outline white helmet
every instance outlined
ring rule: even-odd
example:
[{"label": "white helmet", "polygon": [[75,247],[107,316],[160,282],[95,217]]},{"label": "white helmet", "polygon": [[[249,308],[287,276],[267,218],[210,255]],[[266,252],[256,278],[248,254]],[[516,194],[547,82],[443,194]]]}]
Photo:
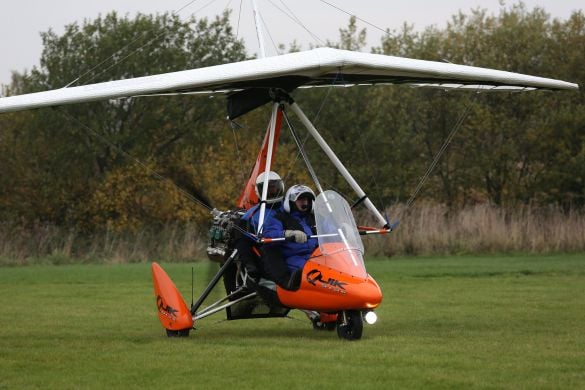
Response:
[{"label": "white helmet", "polygon": [[[282,201],[284,192],[284,184],[281,178],[277,173],[273,171],[268,171],[268,189],[266,203],[269,204],[276,203]],[[256,177],[256,184],[255,188],[256,194],[260,200],[261,198],[263,185],[265,180],[266,175],[265,171]]]},{"label": "white helmet", "polygon": [[[315,195],[313,191],[310,187],[303,185],[294,185],[287,190],[283,204],[283,207],[285,211],[290,213],[291,209],[291,204],[297,200],[302,196],[306,196],[308,195],[313,202],[315,199]],[[312,206],[311,209],[312,212]]]}]

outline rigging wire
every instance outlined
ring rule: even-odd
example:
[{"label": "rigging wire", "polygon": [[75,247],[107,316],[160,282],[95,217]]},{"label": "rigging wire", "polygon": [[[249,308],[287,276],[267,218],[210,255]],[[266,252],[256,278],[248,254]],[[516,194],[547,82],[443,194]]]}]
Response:
[{"label": "rigging wire", "polygon": [[[146,165],[93,129],[79,120],[64,111],[60,109],[58,111],[61,115],[70,120],[75,122],[97,138],[131,160],[136,164],[151,174],[159,180],[168,182],[181,194],[191,201],[204,207],[210,211],[213,207],[198,199],[171,180],[163,176]],[[143,34],[138,36],[104,60],[87,71],[65,86],[67,88],[76,83],[84,77],[114,58],[119,53],[125,50],[137,42],[143,40],[147,36],[148,32],[144,32]],[[122,58],[118,60],[100,72],[85,81],[86,83],[95,79],[113,67],[119,64],[140,50],[154,42],[169,32],[163,31]],[[191,0],[183,6],[171,13],[172,15],[176,15],[199,0]],[[203,6],[192,13],[188,16],[193,16],[218,0],[211,0]]]},{"label": "rigging wire", "polygon": [[417,186],[406,203],[405,212],[411,207],[420,191],[432,172],[436,166],[439,160],[451,142],[453,138],[469,114],[473,105],[477,99],[480,91],[477,91],[470,97],[464,110],[459,116],[454,125],[451,131],[441,147],[434,157],[432,162],[419,182]]},{"label": "rigging wire", "polygon": [[[88,70],[66,85],[62,88],[67,88],[75,84],[84,77],[108,62],[114,59],[116,55],[117,55],[136,43],[144,40],[149,32],[145,31],[144,33],[136,37],[130,42],[93,67]],[[119,64],[140,50],[154,42],[167,33],[167,31],[163,31],[122,58],[118,60],[100,72],[87,79],[84,83],[87,83],[95,79],[113,67]],[[180,8],[172,12],[171,15],[178,15],[179,13],[199,0],[192,0]],[[213,3],[218,0],[212,0],[203,6],[189,15],[189,16],[193,16]]]},{"label": "rigging wire", "polygon": [[236,147],[236,151],[238,159],[240,169],[240,173],[242,177],[242,182],[245,186],[246,181],[246,177],[245,173],[239,145],[237,135],[235,130],[235,126],[231,126],[232,133],[234,138],[234,142]]},{"label": "rigging wire", "polygon": [[320,45],[325,46],[325,42],[319,37],[306,27],[300,20],[286,4],[281,0],[279,1],[287,10],[286,12],[282,9],[271,0],[268,0],[270,4],[271,4],[277,9],[294,22],[301,27]]},{"label": "rigging wire", "polygon": [[84,129],[102,142],[116,150],[142,168],[161,181],[170,183],[177,191],[190,200],[211,211],[214,208],[198,199],[171,180],[160,174],[120,147],[112,142],[92,128],[68,113],[58,106],[56,109],[64,118],[76,123]]},{"label": "rigging wire", "polygon": [[306,151],[301,143],[297,133],[293,125],[290,121],[286,111],[283,111],[283,115],[286,122],[291,132],[291,134],[304,161],[314,182],[317,187],[319,193],[323,193],[323,189],[320,182],[306,153]]},{"label": "rigging wire", "polygon": [[[321,112],[333,88],[327,88],[326,94],[322,100],[318,110],[314,117],[313,116],[312,122],[315,126],[319,118]],[[292,168],[296,163],[300,155],[300,151],[299,151],[289,165],[287,169],[287,174],[283,179],[286,183],[286,180],[290,174]],[[307,133],[302,143],[303,149],[310,136],[310,133]],[[332,80],[331,86],[333,86],[338,79],[340,73],[338,72]]]},{"label": "rigging wire", "polygon": [[[145,39],[148,32],[146,32],[137,37],[130,42],[96,65],[88,70],[66,85],[62,88],[67,88],[77,83],[84,77],[108,62],[114,59],[116,55],[128,48],[137,42]],[[140,50],[154,42],[167,33],[165,30],[150,40],[115,62],[100,72],[83,82],[86,83],[94,80],[115,66],[126,60]],[[287,12],[277,6],[272,0],[268,0],[273,6],[300,26],[306,31],[321,45],[326,45],[319,37],[307,28],[286,4],[281,0],[281,4],[289,11]],[[326,4],[363,22],[387,34],[387,32],[381,28],[331,3],[324,0],[319,0],[323,3]],[[200,0],[192,0],[170,14],[177,15],[183,10]],[[218,0],[211,0],[199,9],[190,14],[191,17]],[[236,37],[238,36],[243,0],[241,0],[239,10]],[[262,20],[267,30],[277,53],[280,54],[274,41],[268,30],[266,23]],[[233,1],[229,0],[228,6]]]},{"label": "rigging wire", "polygon": [[241,17],[242,11],[243,0],[240,0],[240,4],[239,9],[237,22],[236,33],[236,41],[239,37],[239,30]]},{"label": "rigging wire", "polygon": [[[475,95],[468,103],[464,111],[460,116],[452,130],[423,176],[407,202],[406,209],[410,207],[414,202],[421,189],[427,180],[456,133],[469,113],[472,104],[475,99]],[[191,200],[209,209],[210,207],[194,197],[169,179],[164,177],[144,164],[88,126],[63,111],[58,111],[64,116],[76,122],[104,142],[117,150],[148,171],[160,180],[170,182],[180,192]],[[307,164],[314,181],[319,182],[316,174],[310,164],[304,151],[304,146],[309,137],[308,133],[302,144],[285,112],[285,119],[291,130],[293,137],[299,149],[297,155],[289,168],[293,166],[301,155]],[[137,37],[116,52],[69,83],[63,88],[67,88],[76,83],[84,77],[114,58],[118,54],[139,41],[143,40],[149,32],[145,33]],[[93,80],[160,38],[168,32],[163,31],[145,43],[84,82],[88,82]],[[282,0],[279,1],[289,11],[286,12],[271,0],[268,0],[273,6],[308,32],[314,39],[323,44],[322,40],[308,29]],[[388,32],[372,23],[325,0],[319,0],[323,3],[359,20],[384,33]],[[318,119],[332,88],[329,88],[313,120],[315,124]],[[260,14],[261,20],[277,53],[280,54],[266,23]],[[172,15],[176,15],[199,0],[192,0],[180,8],[172,12]],[[194,15],[218,0],[211,0],[189,16]],[[237,35],[239,30],[243,0],[240,0],[237,29]],[[240,162],[241,157],[236,135],[232,128]],[[360,139],[363,152],[368,155],[360,133]],[[377,189],[377,182],[374,177],[374,185]]]},{"label": "rigging wire", "polygon": [[[371,179],[373,183],[374,191],[375,192],[378,199],[378,204],[382,207],[381,210],[385,210],[385,207],[383,203],[380,189],[377,181],[374,172],[371,172]],[[376,166],[375,164],[371,164],[370,156],[367,152],[366,147],[364,142],[364,138],[362,132],[360,131],[359,133],[358,131],[360,142],[365,159],[368,166]]]},{"label": "rigging wire", "polygon": [[264,20],[261,13],[259,13],[259,16],[261,21],[265,28],[266,33],[267,32],[271,42],[277,54],[280,55],[282,54],[274,41],[267,24]]},{"label": "rigging wire", "polygon": [[318,0],[323,3],[328,5],[350,16],[352,16],[361,21],[382,32],[386,35],[389,35],[388,31],[385,30],[364,19],[361,18],[355,14],[348,12],[337,6],[324,0]]}]

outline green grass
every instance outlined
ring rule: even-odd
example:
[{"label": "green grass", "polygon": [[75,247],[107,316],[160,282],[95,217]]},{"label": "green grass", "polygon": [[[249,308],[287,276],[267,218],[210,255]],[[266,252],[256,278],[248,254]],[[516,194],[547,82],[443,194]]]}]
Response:
[{"label": "green grass", "polygon": [[[145,264],[117,265],[77,265],[0,268],[0,290],[2,313],[0,317],[0,389],[41,388],[230,388],[239,389],[262,388],[398,388],[585,388],[585,255],[558,255],[547,256],[413,258],[369,261],[368,268],[382,288],[385,298],[378,311],[379,323],[365,327],[363,339],[354,343],[338,339],[336,333],[314,331],[302,313],[293,312],[292,319],[250,320],[227,322],[220,314],[202,320],[188,339],[167,339],[157,320],[149,266]],[[186,299],[190,301],[191,266],[187,264],[164,264]],[[200,290],[206,264],[196,264],[196,290]]]}]

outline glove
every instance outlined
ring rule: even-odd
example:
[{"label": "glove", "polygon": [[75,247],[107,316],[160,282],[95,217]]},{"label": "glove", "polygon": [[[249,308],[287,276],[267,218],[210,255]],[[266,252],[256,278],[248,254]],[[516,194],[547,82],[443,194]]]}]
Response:
[{"label": "glove", "polygon": [[286,239],[289,241],[293,241],[297,243],[306,243],[307,241],[307,236],[303,231],[295,230],[285,230],[284,234]]}]

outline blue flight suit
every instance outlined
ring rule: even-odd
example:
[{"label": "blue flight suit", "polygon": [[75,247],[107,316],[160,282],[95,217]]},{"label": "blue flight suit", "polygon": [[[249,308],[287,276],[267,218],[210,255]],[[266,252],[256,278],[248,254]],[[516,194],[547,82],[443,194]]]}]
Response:
[{"label": "blue flight suit", "polygon": [[[284,230],[298,230],[303,231],[309,237],[314,234],[314,215],[310,213],[305,213],[295,210],[287,213],[282,207],[276,215],[265,222],[263,237],[273,238],[284,237]],[[303,243],[299,243],[292,241],[284,241],[275,243],[269,245],[278,245],[280,248],[288,269],[292,271],[302,268],[313,252],[318,245],[318,240],[315,238],[308,238],[307,242]]]},{"label": "blue flight suit", "polygon": [[[254,277],[259,276],[263,276],[273,280],[281,280],[286,270],[286,266],[279,252],[272,255],[269,262],[263,254],[262,247],[257,245],[251,237],[246,236],[242,236],[237,242],[236,246],[240,253],[240,257],[248,270]],[[242,217],[240,227],[253,234],[257,234],[257,229],[259,224],[260,212],[260,204],[257,204],[246,211]],[[264,225],[275,217],[277,210],[280,210],[282,203],[278,202],[271,204],[267,204],[265,210],[264,221]]]},{"label": "blue flight suit", "polygon": [[[241,219],[248,223],[248,228],[250,233],[256,234],[259,223],[260,213],[260,203],[259,203],[247,210]],[[265,208],[264,223],[264,231],[265,227],[265,224],[274,217],[277,212],[283,207],[281,202],[271,204],[267,204]]]}]

